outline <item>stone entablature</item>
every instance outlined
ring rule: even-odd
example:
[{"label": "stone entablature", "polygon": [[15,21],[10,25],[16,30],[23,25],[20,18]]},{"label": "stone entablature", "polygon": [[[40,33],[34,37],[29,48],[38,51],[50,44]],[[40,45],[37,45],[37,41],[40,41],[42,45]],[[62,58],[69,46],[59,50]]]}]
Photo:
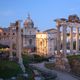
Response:
[{"label": "stone entablature", "polygon": [[35,38],[37,36],[35,35],[23,35],[23,37],[28,38]]}]

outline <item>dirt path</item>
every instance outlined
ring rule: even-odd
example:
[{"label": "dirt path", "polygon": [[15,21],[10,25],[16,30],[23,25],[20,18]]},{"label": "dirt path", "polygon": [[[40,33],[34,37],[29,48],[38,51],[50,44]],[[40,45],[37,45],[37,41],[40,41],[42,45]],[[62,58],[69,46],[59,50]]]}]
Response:
[{"label": "dirt path", "polygon": [[67,73],[62,72],[54,70],[47,69],[44,65],[44,63],[38,63],[36,64],[32,64],[33,66],[38,68],[41,69],[48,71],[52,71],[54,74],[54,72],[57,73],[58,79],[59,80],[80,80]]}]

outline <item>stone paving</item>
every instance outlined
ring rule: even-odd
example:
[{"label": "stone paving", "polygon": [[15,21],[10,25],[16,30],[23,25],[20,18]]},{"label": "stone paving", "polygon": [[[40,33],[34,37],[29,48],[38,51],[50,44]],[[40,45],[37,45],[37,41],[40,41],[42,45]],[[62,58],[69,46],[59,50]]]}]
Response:
[{"label": "stone paving", "polygon": [[47,71],[52,71],[54,74],[54,72],[57,73],[58,78],[56,79],[59,80],[80,80],[80,79],[78,79],[75,77],[74,77],[71,75],[67,73],[54,70],[47,69],[44,65],[44,61],[43,63],[32,64],[33,66],[39,68],[40,70],[40,68]]}]

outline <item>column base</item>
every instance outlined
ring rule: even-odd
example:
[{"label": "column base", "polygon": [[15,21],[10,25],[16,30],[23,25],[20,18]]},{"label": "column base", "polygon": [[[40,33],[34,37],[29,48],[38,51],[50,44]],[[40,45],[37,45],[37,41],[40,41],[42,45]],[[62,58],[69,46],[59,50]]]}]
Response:
[{"label": "column base", "polygon": [[22,57],[21,60],[20,58],[18,62],[24,74],[25,72],[25,66],[24,68]]},{"label": "column base", "polygon": [[65,71],[70,72],[70,66],[68,62],[68,59],[64,56],[60,56],[63,54],[59,53],[61,54],[57,57],[56,56],[55,68],[57,68],[57,69]]}]

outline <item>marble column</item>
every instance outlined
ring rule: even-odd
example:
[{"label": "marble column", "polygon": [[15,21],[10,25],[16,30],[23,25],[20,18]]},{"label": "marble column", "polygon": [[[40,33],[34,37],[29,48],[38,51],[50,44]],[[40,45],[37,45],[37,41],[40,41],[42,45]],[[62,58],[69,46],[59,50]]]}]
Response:
[{"label": "marble column", "polygon": [[36,42],[37,54],[39,54],[39,45],[38,47],[39,43],[38,39],[37,37]]},{"label": "marble column", "polygon": [[25,68],[23,64],[23,61],[21,53],[22,52],[21,49],[22,51],[21,42],[21,35],[20,22],[18,21],[16,21],[16,35],[17,33],[16,40],[17,52],[17,56],[19,60],[18,63],[19,61],[20,67],[21,67],[23,72],[25,72]]},{"label": "marble column", "polygon": [[12,26],[10,24],[10,59],[14,58],[13,57],[12,52],[12,27],[11,29]]},{"label": "marble column", "polygon": [[73,51],[73,28],[74,27],[70,26],[70,52],[72,55]]},{"label": "marble column", "polygon": [[61,41],[61,35],[60,30],[60,26],[57,26],[57,54],[61,53],[60,52],[61,44],[60,45]]},{"label": "marble column", "polygon": [[54,55],[55,51],[55,39],[53,37],[53,45],[52,43],[53,47],[53,51],[52,55]]},{"label": "marble column", "polygon": [[63,48],[63,54],[66,54],[67,53],[66,48],[66,30],[67,26],[63,25],[63,46],[62,44]]},{"label": "marble column", "polygon": [[76,26],[76,52],[80,51],[79,50],[79,28],[80,27]]}]

